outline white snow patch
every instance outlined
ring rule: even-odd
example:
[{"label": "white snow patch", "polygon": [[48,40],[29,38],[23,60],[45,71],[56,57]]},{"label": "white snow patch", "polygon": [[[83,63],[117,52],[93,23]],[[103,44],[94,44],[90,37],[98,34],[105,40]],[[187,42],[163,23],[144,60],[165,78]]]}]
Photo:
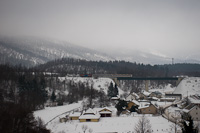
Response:
[{"label": "white snow patch", "polygon": [[188,78],[184,78],[177,87],[173,93],[176,94],[182,94],[182,97],[186,97],[188,94],[188,96],[198,94],[200,94],[200,77],[186,77]]}]

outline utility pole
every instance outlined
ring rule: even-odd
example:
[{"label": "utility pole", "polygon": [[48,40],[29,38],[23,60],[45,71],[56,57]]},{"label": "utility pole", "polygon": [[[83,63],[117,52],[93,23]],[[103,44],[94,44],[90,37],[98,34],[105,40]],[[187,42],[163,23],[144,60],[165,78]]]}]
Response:
[{"label": "utility pole", "polygon": [[174,63],[174,58],[172,58],[172,66]]}]

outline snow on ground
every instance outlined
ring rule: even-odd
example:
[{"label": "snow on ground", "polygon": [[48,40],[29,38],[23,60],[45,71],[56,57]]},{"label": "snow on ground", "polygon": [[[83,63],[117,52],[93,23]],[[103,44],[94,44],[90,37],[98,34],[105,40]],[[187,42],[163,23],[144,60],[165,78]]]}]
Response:
[{"label": "snow on ground", "polygon": [[[126,133],[130,131],[134,131],[134,128],[139,119],[143,116],[138,114],[137,113],[133,115],[125,115],[118,117],[116,115],[116,108],[112,107],[113,108],[109,108],[113,111],[113,117],[109,118],[101,118],[99,122],[80,122],[77,120],[70,121],[72,120],[70,120],[65,123],[61,123],[59,122],[59,118],[65,117],[65,114],[62,115],[54,119],[53,121],[49,122],[50,120],[56,116],[63,113],[81,106],[81,102],[77,103],[63,106],[53,107],[47,107],[43,110],[35,111],[34,114],[36,117],[40,117],[45,123],[50,122],[47,124],[47,128],[51,130],[52,132],[53,133],[78,133],[83,132],[82,127],[83,125],[87,125],[88,129],[87,129],[86,133],[89,133],[89,129],[93,131],[93,133],[104,132],[111,132]],[[173,124],[161,116],[157,116],[147,115],[145,116],[149,119],[154,133],[166,133],[171,132],[171,127]]]},{"label": "snow on ground", "polygon": [[153,92],[158,91],[162,93],[164,95],[166,93],[171,93],[176,89],[172,87],[171,88],[171,84],[167,84],[169,85],[162,87],[164,88],[158,88],[150,89],[149,92]]},{"label": "snow on ground", "polygon": [[182,94],[183,97],[186,97],[188,94],[188,96],[198,94],[200,94],[200,78],[198,77],[186,77],[188,78],[184,78],[177,87],[173,93],[176,94]]},{"label": "snow on ground", "polygon": [[56,116],[71,110],[81,107],[81,103],[83,102],[79,102],[77,103],[76,103],[68,105],[53,107],[45,107],[45,109],[36,111],[35,110],[34,115],[36,118],[39,117],[43,120],[45,124],[55,117]]},{"label": "snow on ground", "polygon": [[[92,133],[105,132],[112,132],[125,133],[134,131],[135,126],[140,118],[142,117],[142,115],[138,115],[136,116],[125,116],[106,118],[101,118],[99,122],[80,122],[77,120],[69,121],[65,123],[61,123],[60,124],[59,119],[56,119],[52,122],[47,125],[47,128],[52,130],[51,131],[54,133],[62,133],[60,132],[67,133],[76,133],[83,132],[82,127],[83,125],[87,125],[88,128],[86,132],[87,133],[91,130],[94,132]],[[150,121],[152,128],[153,133],[167,133],[173,131],[173,129],[171,129],[172,123],[164,118],[160,116],[154,117],[156,116],[146,116]]]},{"label": "snow on ground", "polygon": [[[107,93],[107,91],[110,84],[111,82],[115,83],[114,82],[112,79],[108,78],[101,78],[95,79],[92,77],[66,77],[66,81],[67,80],[72,80],[72,78],[75,83],[82,82],[88,82],[90,85],[93,84],[94,89],[98,90],[102,89],[105,93],[106,95]],[[118,86],[119,94],[119,95],[123,94],[123,92]],[[65,78],[60,78],[60,80],[64,80]]]}]

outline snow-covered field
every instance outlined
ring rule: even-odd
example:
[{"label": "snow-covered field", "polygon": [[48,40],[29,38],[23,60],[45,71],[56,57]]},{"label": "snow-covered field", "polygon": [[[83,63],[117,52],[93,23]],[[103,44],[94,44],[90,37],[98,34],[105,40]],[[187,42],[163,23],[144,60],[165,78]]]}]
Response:
[{"label": "snow-covered field", "polygon": [[173,93],[176,94],[182,94],[183,97],[186,97],[188,94],[188,96],[198,94],[200,95],[200,78],[198,77],[186,77],[188,78],[184,78],[177,87]]},{"label": "snow-covered field", "polygon": [[[68,121],[65,123],[60,123],[59,121],[59,117],[61,117],[60,118],[65,116],[65,114],[60,116],[47,124],[47,128],[51,130],[54,133],[79,133],[83,132],[82,127],[83,125],[87,125],[88,129],[87,128],[86,133],[89,133],[89,130],[94,132],[92,133],[105,132],[112,132],[125,133],[134,131],[134,128],[140,117],[141,119],[142,115],[134,114],[136,115],[126,115],[118,117],[114,114],[117,112],[113,112],[113,117],[109,118],[101,118],[99,122],[79,122],[78,120]],[[81,102],[74,104],[56,107],[49,107],[39,111],[34,112],[35,117],[39,117],[46,123],[56,116],[63,113],[81,106]],[[171,128],[173,124],[161,116],[156,116],[146,115],[146,116],[150,121],[152,127],[152,131],[156,133],[165,133],[172,132],[173,128],[172,130]],[[113,107],[112,110],[116,110]]]},{"label": "snow-covered field", "polygon": [[[58,120],[58,119],[48,124],[47,128],[51,129],[53,133],[57,133],[61,132],[66,133],[76,133],[83,132],[82,127],[83,125],[87,125],[88,128],[87,133],[91,130],[94,132],[92,133],[105,132],[112,132],[125,133],[134,131],[134,128],[140,117],[141,118],[143,116],[128,116],[126,117],[119,117],[105,118],[101,118],[99,122],[82,122],[82,123],[77,120],[71,121],[64,123],[60,123]],[[174,130],[170,127],[174,124],[170,122],[169,122],[164,118],[160,116],[156,117],[151,116],[147,116],[147,117],[150,121],[152,127],[152,131],[156,133],[166,133],[171,132]]]}]

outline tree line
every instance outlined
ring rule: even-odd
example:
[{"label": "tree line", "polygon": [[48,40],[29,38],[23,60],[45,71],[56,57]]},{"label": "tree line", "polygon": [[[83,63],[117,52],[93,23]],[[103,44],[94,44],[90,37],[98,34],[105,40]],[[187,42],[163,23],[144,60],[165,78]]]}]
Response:
[{"label": "tree line", "polygon": [[57,59],[35,67],[33,68],[38,70],[36,71],[45,71],[63,74],[63,75],[68,74],[131,74],[135,77],[168,77],[181,75],[194,76],[200,76],[200,64],[189,64],[185,63],[177,64],[154,65],[138,63],[134,63],[123,61],[90,61],[78,59],[70,58],[64,58],[60,59]]}]

